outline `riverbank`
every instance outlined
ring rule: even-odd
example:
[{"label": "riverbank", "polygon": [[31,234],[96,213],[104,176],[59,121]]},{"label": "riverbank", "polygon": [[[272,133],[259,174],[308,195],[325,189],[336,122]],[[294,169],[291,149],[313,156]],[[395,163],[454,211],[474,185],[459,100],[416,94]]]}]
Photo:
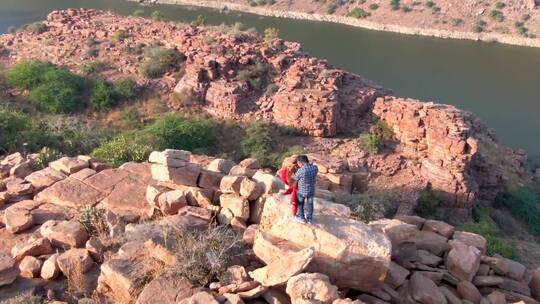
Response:
[{"label": "riverbank", "polygon": [[318,13],[310,13],[297,11],[272,9],[267,7],[258,7],[237,3],[206,0],[153,0],[149,1],[139,0],[128,0],[126,1],[154,4],[165,4],[195,6],[219,9],[220,10],[231,10],[266,16],[285,18],[337,23],[372,30],[390,32],[409,35],[416,35],[448,39],[458,39],[488,42],[495,42],[512,45],[531,47],[540,47],[540,38],[521,37],[514,35],[505,34],[490,32],[484,32],[478,33],[455,30],[449,30],[428,28],[414,27],[383,23],[343,16]]}]

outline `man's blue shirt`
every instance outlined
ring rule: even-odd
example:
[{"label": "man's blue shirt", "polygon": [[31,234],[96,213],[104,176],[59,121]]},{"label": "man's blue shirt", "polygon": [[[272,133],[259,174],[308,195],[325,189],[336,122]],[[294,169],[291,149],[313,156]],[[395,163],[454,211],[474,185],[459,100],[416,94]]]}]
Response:
[{"label": "man's blue shirt", "polygon": [[318,172],[318,167],[312,164],[307,164],[300,168],[299,168],[295,175],[294,179],[298,182],[298,193],[306,197],[313,197],[315,192],[316,178]]}]

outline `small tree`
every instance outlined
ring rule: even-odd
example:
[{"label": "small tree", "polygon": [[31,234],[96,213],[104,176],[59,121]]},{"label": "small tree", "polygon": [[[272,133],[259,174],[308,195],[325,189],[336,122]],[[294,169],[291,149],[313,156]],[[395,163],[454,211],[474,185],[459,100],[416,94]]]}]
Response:
[{"label": "small tree", "polygon": [[151,18],[156,21],[163,21],[165,19],[165,15],[161,11],[157,10],[151,13]]},{"label": "small tree", "polygon": [[273,41],[279,37],[279,29],[271,27],[272,28],[266,28],[264,31],[264,41],[267,46],[268,46],[272,45]]}]

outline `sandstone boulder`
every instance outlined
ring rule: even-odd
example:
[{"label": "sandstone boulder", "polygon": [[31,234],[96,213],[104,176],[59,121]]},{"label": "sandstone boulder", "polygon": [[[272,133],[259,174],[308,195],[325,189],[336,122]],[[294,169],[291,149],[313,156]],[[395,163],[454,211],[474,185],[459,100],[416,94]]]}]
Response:
[{"label": "sandstone boulder", "polygon": [[191,186],[196,187],[199,176],[201,170],[199,166],[192,164],[188,164],[185,166],[176,168],[158,164],[152,164],[151,169],[152,174],[152,178],[158,181],[167,182],[180,185]]},{"label": "sandstone boulder", "polygon": [[531,292],[533,296],[534,296],[536,300],[540,301],[540,266],[533,271],[532,279],[530,283]]},{"label": "sandstone boulder", "polygon": [[263,193],[268,194],[273,194],[285,189],[285,185],[284,184],[279,178],[272,174],[259,170],[253,175],[252,179],[260,184],[261,184]]},{"label": "sandstone boulder", "polygon": [[260,169],[261,167],[261,165],[258,159],[254,158],[248,158],[243,160],[238,164],[241,166],[248,169]]},{"label": "sandstone boulder", "polygon": [[207,168],[207,170],[215,172],[219,172],[223,174],[229,174],[230,171],[232,167],[236,165],[233,161],[222,159],[213,159],[215,160],[211,161]]},{"label": "sandstone boulder", "polygon": [[82,224],[75,220],[69,221],[58,221],[52,220],[48,221],[41,226],[40,231],[41,235],[49,239],[53,246],[64,248],[69,248],[80,247],[84,245],[88,238],[88,235],[86,230]]},{"label": "sandstone boulder", "polygon": [[435,267],[441,263],[443,259],[440,257],[428,251],[421,249],[417,251],[417,262],[421,264],[430,266]]},{"label": "sandstone boulder", "polygon": [[490,303],[491,304],[507,304],[506,299],[504,294],[498,291],[494,291],[488,295],[487,298]]},{"label": "sandstone boulder", "polygon": [[461,231],[456,231],[453,235],[453,239],[474,247],[478,248],[483,254],[485,254],[487,249],[487,242],[486,240],[483,236],[473,233]]},{"label": "sandstone boulder", "polygon": [[103,255],[105,251],[105,247],[99,238],[95,237],[91,237],[86,243],[85,245],[85,249],[88,250],[89,253],[93,260],[97,262],[101,262],[103,259]]},{"label": "sandstone boulder", "polygon": [[5,209],[4,216],[4,223],[8,231],[12,233],[18,233],[23,231],[33,226],[34,224],[34,220],[31,211],[36,208],[41,204],[31,200],[25,200],[14,204]]},{"label": "sandstone boulder", "polygon": [[416,237],[415,242],[417,248],[426,250],[438,256],[442,255],[445,252],[449,249],[449,246],[446,238],[436,233],[428,231],[419,231]]},{"label": "sandstone boulder", "polygon": [[145,266],[143,258],[137,257],[130,257],[122,258],[118,257],[116,258],[112,258],[101,265],[101,272],[98,281],[98,291],[103,292],[109,292],[117,302],[122,302],[133,298],[131,297],[136,296],[136,291],[143,287],[149,270],[147,266]]},{"label": "sandstone boulder", "polygon": [[423,225],[426,221],[427,220],[423,218],[418,216],[403,215],[399,215],[394,218],[403,222],[416,226],[419,230],[422,229]]},{"label": "sandstone boulder", "polygon": [[63,274],[69,277],[73,272],[81,273],[85,273],[93,266],[93,261],[89,253],[86,249],[72,248],[59,255],[57,259],[57,263],[59,268]]},{"label": "sandstone boulder", "polygon": [[427,231],[435,232],[445,237],[446,238],[451,238],[454,233],[455,229],[454,226],[448,224],[444,222],[435,220],[427,220],[424,224],[422,230]]},{"label": "sandstone boulder", "polygon": [[293,277],[287,282],[286,292],[290,297],[293,304],[298,303],[305,303],[304,300],[313,301],[317,303],[331,304],[335,300],[339,298],[337,287],[331,284],[328,276],[320,273],[304,273]]},{"label": "sandstone boulder", "polygon": [[448,254],[446,264],[449,273],[461,281],[471,281],[476,274],[479,268],[480,264],[480,260],[481,254],[480,250],[475,247],[462,243],[458,241],[453,241],[451,245],[452,247]]},{"label": "sandstone boulder", "polygon": [[153,280],[148,284],[147,284],[137,298],[136,304],[151,304],[155,303],[168,304],[176,304],[185,299],[189,298],[196,293],[202,291],[202,288],[193,286],[187,279],[175,276],[167,275],[169,276],[160,276]]},{"label": "sandstone boulder", "polygon": [[57,253],[52,255],[44,261],[43,266],[42,266],[40,275],[42,279],[50,280],[55,279],[60,273],[60,269],[58,264],[57,261],[59,254]]},{"label": "sandstone boulder", "polygon": [[69,176],[78,180],[83,181],[92,176],[98,173],[97,172],[97,171],[93,169],[89,168],[85,168],[75,173]]},{"label": "sandstone boulder", "polygon": [[240,195],[250,201],[254,201],[258,199],[263,193],[263,189],[264,190],[262,185],[248,178],[246,178],[242,180],[240,187]]},{"label": "sandstone boulder", "polygon": [[250,272],[250,276],[264,286],[272,286],[284,284],[292,277],[302,272],[308,265],[311,261],[316,251],[310,247],[305,249],[291,254],[280,260],[275,261],[262,268],[260,268]]},{"label": "sandstone boulder", "polygon": [[31,183],[36,190],[38,191],[50,186],[56,182],[66,178],[67,175],[50,167],[46,168],[38,171],[36,171],[25,177],[25,180]]},{"label": "sandstone boulder", "polygon": [[32,173],[32,169],[30,165],[30,162],[26,161],[25,162],[18,164],[14,165],[10,170],[10,175],[19,178],[24,179],[24,178]]},{"label": "sandstone boulder", "polygon": [[76,179],[69,177],[58,182],[40,192],[36,197],[37,201],[46,203],[50,203],[62,206],[74,208],[81,208],[85,206],[90,206],[94,205],[104,198],[104,193],[89,185]]},{"label": "sandstone boulder", "polygon": [[439,290],[433,281],[419,272],[415,272],[410,278],[409,285],[413,299],[421,303],[428,304],[447,304],[446,298],[443,293]]},{"label": "sandstone boulder", "polygon": [[173,215],[179,212],[178,210],[188,205],[187,197],[184,191],[178,190],[168,191],[163,193],[158,197],[157,202],[159,208],[164,214],[169,215]]},{"label": "sandstone boulder", "polygon": [[191,153],[187,151],[176,150],[177,152],[172,153],[164,151],[162,152],[157,151],[153,151],[149,156],[149,162],[175,168],[182,167],[186,166],[189,162],[191,155]]},{"label": "sandstone boulder", "polygon": [[228,175],[223,177],[220,183],[220,191],[223,193],[240,193],[240,190],[242,182],[246,177],[242,176]]},{"label": "sandstone boulder", "polygon": [[222,208],[229,209],[235,217],[239,217],[244,221],[248,221],[250,214],[249,201],[239,195],[235,194],[224,194],[220,196],[220,203]]},{"label": "sandstone boulder", "polygon": [[18,268],[15,260],[6,255],[0,255],[0,286],[8,285],[14,282],[17,277],[19,273],[19,268]]},{"label": "sandstone boulder", "polygon": [[39,237],[31,237],[26,241],[18,243],[12,247],[11,252],[13,258],[19,261],[27,256],[38,256],[43,255],[50,254],[54,252],[52,246],[47,238]]},{"label": "sandstone boulder", "polygon": [[[255,239],[254,251],[267,265],[280,256],[280,252],[285,247],[292,248],[297,251],[304,248],[314,247],[315,255],[305,271],[323,273],[329,276],[333,283],[341,287],[348,287],[366,291],[377,289],[378,284],[383,281],[390,263],[391,245],[389,240],[382,231],[348,218],[325,214],[323,210],[316,210],[314,217],[315,225],[304,225],[292,219],[288,197],[280,195],[275,195],[268,198],[265,204],[262,218],[259,229],[273,239],[266,243],[268,250],[255,251],[259,238]],[[276,247],[276,250],[269,250]],[[262,242],[265,238],[260,238]]]},{"label": "sandstone boulder", "polygon": [[189,298],[188,298],[176,303],[183,304],[219,304],[219,303],[214,297],[212,294],[206,291],[201,291],[199,292],[194,294]]},{"label": "sandstone boulder", "polygon": [[462,281],[457,284],[457,290],[462,299],[469,301],[475,304],[479,304],[482,298],[482,296],[478,289],[470,282],[468,281]]},{"label": "sandstone boulder", "polygon": [[410,273],[407,269],[392,261],[389,266],[388,272],[385,279],[385,283],[389,285],[391,287],[395,289],[402,285],[405,281],[407,277]]},{"label": "sandstone boulder", "polygon": [[75,157],[63,157],[55,161],[49,163],[49,167],[55,170],[63,173],[69,175],[73,174],[85,168],[89,168],[89,162],[85,160]]},{"label": "sandstone boulder", "polygon": [[462,302],[458,295],[457,296],[457,291],[453,290],[455,289],[448,286],[443,285],[438,287],[440,292],[444,295],[447,300],[448,303],[451,304],[462,304]]},{"label": "sandstone boulder", "polygon": [[6,183],[6,189],[9,196],[13,198],[14,197],[20,197],[33,194],[34,190],[34,189],[31,183],[28,183],[23,180],[18,178],[18,179],[11,180]]},{"label": "sandstone boulder", "polygon": [[224,176],[224,174],[217,172],[202,170],[201,172],[197,183],[198,187],[206,189],[218,190],[220,188],[220,184],[221,180]]},{"label": "sandstone boulder", "polygon": [[394,246],[396,246],[404,242],[413,241],[418,233],[418,230],[416,226],[406,223],[396,219],[383,219],[371,222],[370,221],[370,225],[383,230],[391,241]]},{"label": "sandstone boulder", "polygon": [[229,175],[234,176],[242,176],[251,178],[257,171],[257,169],[251,169],[244,167],[240,165],[236,165],[232,167],[229,172]]},{"label": "sandstone boulder", "polygon": [[506,258],[500,257],[486,257],[482,257],[482,261],[490,265],[490,266],[497,274],[505,276],[518,281],[521,281],[524,277],[527,270],[526,267],[518,262]]},{"label": "sandstone boulder", "polygon": [[25,256],[19,264],[20,276],[27,278],[33,278],[39,276],[42,263],[40,260],[32,256]]}]

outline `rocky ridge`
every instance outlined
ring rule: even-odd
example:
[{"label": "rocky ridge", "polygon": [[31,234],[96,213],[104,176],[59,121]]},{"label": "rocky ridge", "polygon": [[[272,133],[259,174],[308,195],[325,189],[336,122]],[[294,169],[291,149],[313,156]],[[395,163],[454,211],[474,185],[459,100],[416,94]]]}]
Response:
[{"label": "rocky ridge", "polygon": [[[390,92],[361,77],[333,67],[325,61],[310,56],[302,51],[299,44],[276,39],[265,41],[253,34],[231,27],[195,27],[132,17],[122,17],[109,13],[93,10],[67,10],[51,12],[45,22],[47,32],[36,34],[23,31],[0,36],[0,44],[7,50],[0,61],[7,65],[28,58],[50,61],[80,72],[83,62],[90,60],[106,61],[110,67],[101,75],[112,80],[127,74],[135,77],[139,83],[151,87],[162,94],[173,93],[217,117],[247,120],[262,119],[293,128],[307,135],[318,137],[350,136],[359,130],[366,130],[375,117],[390,125],[398,144],[394,150],[385,152],[387,157],[397,160],[387,175],[392,176],[398,171],[409,171],[422,188],[429,184],[445,193],[447,205],[468,211],[476,199],[491,199],[502,189],[510,184],[518,185],[528,182],[528,177],[525,169],[526,157],[524,153],[512,151],[499,145],[492,131],[488,130],[474,115],[451,106],[433,104],[395,97]],[[157,44],[175,49],[185,57],[181,73],[170,73],[158,79],[150,80],[143,77],[138,67],[144,56],[131,50]],[[364,154],[346,153],[338,156],[338,161],[348,164],[360,160],[369,172],[376,171]],[[358,169],[353,164],[347,171],[353,172]],[[115,39],[120,31],[125,38]],[[258,77],[258,83],[252,83],[253,77]],[[178,104],[171,102],[170,107],[177,108]]]},{"label": "rocky ridge", "polygon": [[[241,303],[258,299],[271,303],[461,303],[466,300],[475,303],[538,303],[540,295],[540,270],[529,269],[517,262],[498,256],[486,256],[486,241],[481,235],[460,231],[446,223],[413,216],[399,216],[393,219],[384,219],[366,224],[350,219],[350,208],[334,202],[335,192],[319,189],[315,201],[315,225],[304,225],[292,220],[289,198],[280,193],[285,188],[281,181],[252,158],[236,164],[222,159],[191,155],[188,151],[166,150],[152,153],[147,164],[126,163],[118,168],[108,168],[98,161],[87,156],[65,157],[50,163],[47,168],[35,171],[31,167],[34,156],[23,157],[17,153],[2,159],[2,166],[12,169],[28,163],[30,169],[23,172],[14,169],[3,181],[2,198],[1,241],[11,244],[0,250],[0,299],[27,278],[33,278],[35,284],[46,284],[71,275],[75,266],[83,274],[98,272],[97,287],[102,302],[125,303],[135,300],[139,303],[151,303],[159,299],[160,303]],[[156,268],[148,266],[148,258],[156,259],[165,266],[175,264],[174,254],[163,243],[163,232],[170,227],[207,231],[217,222],[243,234],[244,248],[227,270],[227,276],[206,286],[198,286],[187,280],[167,274],[152,276]],[[91,205],[104,210],[103,219],[108,227],[108,235],[97,238],[89,233],[75,215]],[[103,246],[109,238],[124,239],[119,248]],[[34,187],[52,178],[57,179],[46,186]],[[158,210],[164,217],[151,220]],[[136,238],[145,230],[144,239]]]}]

